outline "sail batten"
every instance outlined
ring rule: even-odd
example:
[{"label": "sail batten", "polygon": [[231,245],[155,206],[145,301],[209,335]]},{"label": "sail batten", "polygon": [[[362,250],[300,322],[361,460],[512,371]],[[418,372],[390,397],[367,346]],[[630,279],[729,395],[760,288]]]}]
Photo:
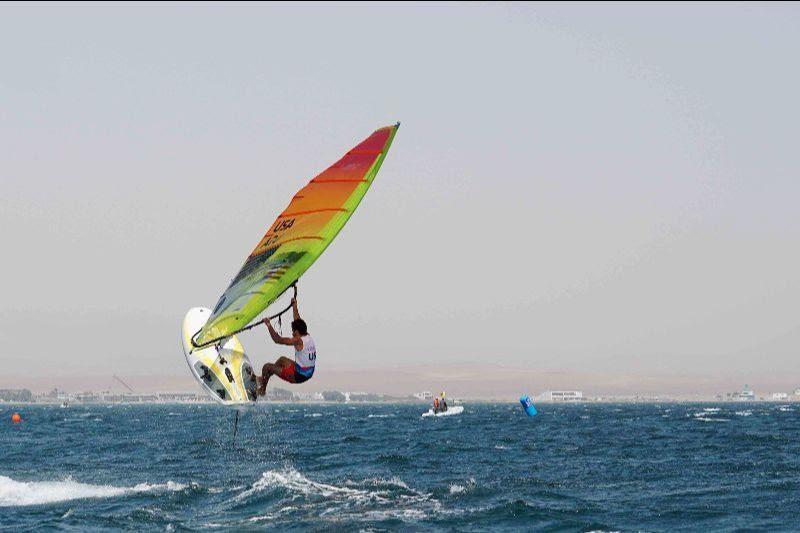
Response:
[{"label": "sail batten", "polygon": [[350,218],[371,185],[390,147],[400,123],[377,130],[349,151],[333,165],[312,179],[292,197],[291,201],[272,224],[253,250],[219,300],[206,324],[197,334],[194,340],[198,345],[232,334],[255,318],[296,281],[324,251]]}]

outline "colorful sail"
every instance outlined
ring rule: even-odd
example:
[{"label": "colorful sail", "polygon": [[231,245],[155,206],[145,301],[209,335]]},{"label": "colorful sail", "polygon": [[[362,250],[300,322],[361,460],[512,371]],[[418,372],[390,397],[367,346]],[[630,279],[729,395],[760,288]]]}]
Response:
[{"label": "colorful sail", "polygon": [[234,333],[246,325],[263,311],[300,277],[324,251],[348,220],[371,185],[384,159],[400,123],[378,130],[348,152],[338,161],[313,179],[294,196],[288,206],[278,217],[247,259],[216,305],[208,321],[193,339],[194,344],[199,346]]}]

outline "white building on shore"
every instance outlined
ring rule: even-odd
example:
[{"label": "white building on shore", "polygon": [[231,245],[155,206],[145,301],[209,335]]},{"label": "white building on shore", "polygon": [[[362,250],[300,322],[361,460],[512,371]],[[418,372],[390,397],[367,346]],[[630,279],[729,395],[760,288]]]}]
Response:
[{"label": "white building on shore", "polygon": [[557,391],[548,391],[541,394],[537,397],[537,401],[544,402],[582,402],[584,399],[582,391],[568,390],[561,390]]},{"label": "white building on shore", "polygon": [[729,400],[738,401],[744,401],[751,402],[757,400],[754,391],[747,386],[749,385],[745,385],[744,389],[740,392],[730,393],[726,395]]}]

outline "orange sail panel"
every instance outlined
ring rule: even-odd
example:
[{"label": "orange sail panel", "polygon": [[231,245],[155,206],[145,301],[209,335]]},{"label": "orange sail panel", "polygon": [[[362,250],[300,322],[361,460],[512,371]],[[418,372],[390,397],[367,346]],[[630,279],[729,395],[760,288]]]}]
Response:
[{"label": "orange sail panel", "polygon": [[348,152],[338,161],[313,179],[294,196],[288,206],[278,217],[247,259],[218,302],[209,320],[194,338],[195,345],[202,345],[218,338],[229,336],[245,326],[263,311],[302,275],[322,253],[346,223],[371,185],[384,159],[400,123],[378,130]]}]

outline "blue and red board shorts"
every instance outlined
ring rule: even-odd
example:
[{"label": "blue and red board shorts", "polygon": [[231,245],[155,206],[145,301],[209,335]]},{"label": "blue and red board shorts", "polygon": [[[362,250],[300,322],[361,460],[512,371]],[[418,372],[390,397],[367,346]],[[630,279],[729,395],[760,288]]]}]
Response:
[{"label": "blue and red board shorts", "polygon": [[295,362],[293,365],[288,365],[283,368],[278,376],[282,379],[288,382],[297,384],[302,383],[310,379],[313,375],[315,366],[306,368],[302,367]]}]

